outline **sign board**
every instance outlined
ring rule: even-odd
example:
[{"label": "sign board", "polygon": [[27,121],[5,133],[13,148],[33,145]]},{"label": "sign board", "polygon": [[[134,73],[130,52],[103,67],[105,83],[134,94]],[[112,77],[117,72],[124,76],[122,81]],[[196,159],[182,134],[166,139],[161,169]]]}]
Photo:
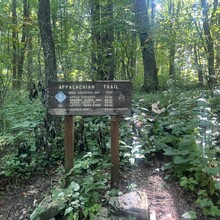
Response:
[{"label": "sign board", "polygon": [[100,81],[96,82],[49,82],[49,89],[48,110],[51,115],[123,115],[131,113],[131,83],[128,81]]}]

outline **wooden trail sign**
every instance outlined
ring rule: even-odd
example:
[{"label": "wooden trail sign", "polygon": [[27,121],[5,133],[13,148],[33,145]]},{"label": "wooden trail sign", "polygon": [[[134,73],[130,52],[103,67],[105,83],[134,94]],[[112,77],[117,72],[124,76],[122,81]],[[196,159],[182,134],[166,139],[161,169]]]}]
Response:
[{"label": "wooden trail sign", "polygon": [[65,169],[67,173],[73,168],[74,152],[74,126],[73,115],[111,115],[111,160],[112,164],[111,175],[111,183],[113,186],[117,186],[119,182],[119,115],[131,114],[131,83],[128,81],[99,81],[97,82],[50,82],[49,87],[48,110],[51,115],[65,115],[65,133],[64,137],[65,149]]},{"label": "wooden trail sign", "polygon": [[49,98],[48,103],[49,109],[49,113],[53,115],[123,115],[131,113],[131,83],[128,81],[100,81],[96,82],[49,82]]}]

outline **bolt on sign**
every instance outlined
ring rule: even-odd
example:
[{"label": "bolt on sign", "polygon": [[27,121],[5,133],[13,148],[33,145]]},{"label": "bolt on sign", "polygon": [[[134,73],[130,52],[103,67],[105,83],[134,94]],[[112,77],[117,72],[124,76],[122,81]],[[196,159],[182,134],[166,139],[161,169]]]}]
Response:
[{"label": "bolt on sign", "polygon": [[49,82],[49,91],[48,110],[51,115],[125,115],[131,113],[131,83],[128,81],[100,81],[96,82]]}]

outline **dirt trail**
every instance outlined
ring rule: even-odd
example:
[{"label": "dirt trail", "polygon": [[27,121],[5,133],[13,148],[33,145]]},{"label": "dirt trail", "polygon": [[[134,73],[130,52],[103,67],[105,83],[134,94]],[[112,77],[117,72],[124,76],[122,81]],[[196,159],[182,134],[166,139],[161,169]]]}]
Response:
[{"label": "dirt trail", "polygon": [[[153,160],[146,165],[145,163],[142,163],[137,167],[134,166],[132,169],[129,169],[124,173],[129,176],[123,178],[121,186],[123,191],[123,186],[128,185],[132,183],[137,185],[136,188],[137,190],[145,192],[148,196],[149,202],[149,212],[153,219],[160,220],[182,220],[181,216],[187,211],[192,210],[196,208],[193,202],[193,196],[184,192],[178,185],[175,181],[164,181],[164,173],[162,170],[162,166],[163,162],[158,160]],[[199,220],[204,220],[200,215]]]},{"label": "dirt trail", "polygon": [[[147,193],[149,200],[149,213],[157,220],[182,220],[181,215],[188,211],[196,208],[193,202],[193,196],[184,192],[175,181],[164,181],[164,172],[161,170],[163,162],[158,159],[154,160],[146,164],[142,162],[137,166],[121,169],[121,176],[119,190],[126,193],[131,188]],[[48,195],[50,190],[58,181],[59,177],[55,175],[50,175],[46,176],[38,176],[33,180],[27,182],[19,186],[15,186],[5,185],[5,187],[0,189],[0,220],[29,220],[29,217],[35,206],[41,201],[44,196]],[[201,216],[197,220],[206,220],[208,219]],[[0,184],[1,186],[1,179]]]}]

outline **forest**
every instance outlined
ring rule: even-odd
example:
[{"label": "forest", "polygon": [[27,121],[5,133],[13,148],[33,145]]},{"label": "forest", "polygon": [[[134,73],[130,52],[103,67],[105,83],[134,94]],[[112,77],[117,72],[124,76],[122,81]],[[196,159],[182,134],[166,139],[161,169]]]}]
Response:
[{"label": "forest", "polygon": [[[207,220],[216,220],[220,219],[220,75],[220,3],[216,0],[52,0],[0,0],[0,220],[47,220],[51,219],[80,220],[121,220],[125,219],[174,220],[190,219]],[[74,115],[74,167],[66,172],[65,167],[65,117],[61,115],[51,115],[48,110],[49,84],[55,82],[93,83],[106,82],[130,82],[132,87],[131,114],[119,116],[119,159],[120,179],[116,185],[111,185],[111,171],[112,167],[111,156],[111,115]],[[126,203],[138,198],[138,207],[131,207]],[[125,208],[119,201],[124,200]]]}]

